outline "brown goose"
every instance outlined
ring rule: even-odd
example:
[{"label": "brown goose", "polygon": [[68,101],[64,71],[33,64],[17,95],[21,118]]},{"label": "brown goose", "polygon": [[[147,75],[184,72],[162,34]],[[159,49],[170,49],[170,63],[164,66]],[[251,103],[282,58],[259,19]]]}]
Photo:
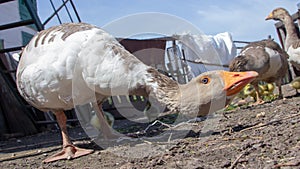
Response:
[{"label": "brown goose", "polygon": [[232,60],[229,66],[230,71],[238,71],[236,72],[245,71],[254,71],[258,72],[259,76],[255,80],[251,82],[256,90],[256,94],[257,100],[255,104],[259,104],[264,103],[260,96],[259,92],[258,81],[264,81],[270,83],[275,82],[279,89],[279,98],[282,98],[281,82],[282,78],[286,75],[288,68],[288,63],[287,58],[288,56],[285,51],[283,51],[277,43],[272,40],[268,39],[260,41],[253,42],[245,46],[241,51],[239,55]]},{"label": "brown goose", "polygon": [[[146,96],[151,96],[167,106],[170,110],[179,112],[194,117],[198,115],[202,116],[206,115],[211,111],[215,111],[224,108],[226,103],[248,83],[252,81],[258,74],[252,71],[248,72],[240,72],[214,71],[204,73],[190,81],[188,84],[181,85],[154,69],[144,64],[119,44],[117,40],[107,33],[97,27],[83,23],[71,23],[53,27],[38,33],[23,50],[17,71],[17,84],[20,94],[32,105],[41,110],[54,112],[58,123],[60,127],[63,141],[63,147],[62,151],[46,159],[44,162],[49,162],[62,159],[69,159],[78,157],[92,153],[92,150],[81,149],[73,145],[67,133],[65,110],[72,109],[75,105],[79,105],[93,102],[94,108],[102,126],[101,129],[108,131],[107,136],[111,130],[104,119],[102,109],[98,107],[97,103],[101,103],[108,97],[114,95],[127,95],[132,94]],[[209,106],[212,101],[219,103],[215,106]]]},{"label": "brown goose", "polygon": [[286,36],[284,44],[285,48],[289,56],[289,62],[298,70],[300,70],[300,39],[298,38],[297,31],[292,18],[288,11],[286,9],[282,8],[275,8],[266,18],[266,20],[270,20],[271,19],[276,20],[280,20],[284,25],[286,29]]}]

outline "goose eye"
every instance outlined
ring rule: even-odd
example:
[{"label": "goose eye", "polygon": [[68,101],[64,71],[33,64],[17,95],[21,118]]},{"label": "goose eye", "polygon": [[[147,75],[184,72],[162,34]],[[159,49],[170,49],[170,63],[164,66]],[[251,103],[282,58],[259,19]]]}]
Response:
[{"label": "goose eye", "polygon": [[209,82],[209,78],[206,77],[201,79],[201,83],[206,84]]}]

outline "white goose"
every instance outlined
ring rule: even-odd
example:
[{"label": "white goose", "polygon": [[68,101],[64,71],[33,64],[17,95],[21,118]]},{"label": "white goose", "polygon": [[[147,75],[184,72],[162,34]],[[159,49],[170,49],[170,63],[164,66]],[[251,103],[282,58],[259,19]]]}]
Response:
[{"label": "white goose", "polygon": [[284,25],[286,29],[286,36],[284,44],[285,50],[288,53],[289,57],[289,61],[296,69],[300,71],[300,39],[298,38],[297,31],[292,18],[288,11],[286,9],[282,8],[275,8],[266,18],[266,20],[270,20],[271,19],[276,20],[280,20]]},{"label": "white goose", "polygon": [[[17,84],[20,94],[31,104],[37,108],[44,111],[53,111],[56,117],[61,130],[63,142],[63,147],[62,151],[43,161],[48,162],[57,160],[74,158],[88,154],[94,151],[79,148],[73,145],[67,133],[66,122],[66,118],[64,114],[64,110],[72,109],[75,103],[77,105],[93,102],[98,117],[105,130],[110,131],[109,127],[103,117],[103,112],[98,106],[96,102],[100,103],[109,96],[116,95],[124,95],[133,94],[153,97],[173,111],[180,112],[184,114],[193,116],[200,115],[207,115],[210,111],[214,111],[225,107],[225,103],[214,107],[210,109],[210,104],[212,100],[218,102],[226,100],[226,103],[248,83],[252,81],[258,74],[255,72],[237,72],[215,71],[205,73],[195,78],[187,84],[181,85],[160,73],[154,69],[144,64],[122,47],[113,37],[97,27],[83,23],[70,23],[53,27],[38,33],[23,50],[17,72]],[[75,82],[76,90],[72,84],[72,81]]]}]

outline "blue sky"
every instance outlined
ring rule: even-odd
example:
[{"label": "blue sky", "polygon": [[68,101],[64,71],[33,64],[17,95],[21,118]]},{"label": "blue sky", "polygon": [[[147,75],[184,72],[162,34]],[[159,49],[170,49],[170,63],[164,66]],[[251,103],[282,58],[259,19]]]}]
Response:
[{"label": "blue sky", "polygon": [[[73,0],[76,6],[82,21],[102,27],[120,18],[136,14],[148,12],[158,12],[171,15],[176,16],[189,22],[206,34],[213,35],[223,32],[230,32],[232,35],[234,40],[253,41],[265,38],[270,35],[277,40],[277,36],[273,21],[264,21],[265,17],[274,9],[277,7],[284,7],[291,13],[295,13],[297,10],[297,5],[300,1],[294,0],[227,0],[229,1],[221,0],[142,0],[90,0],[86,1],[82,0]],[[52,11],[49,1],[38,1],[38,11],[42,21],[44,21],[52,12]],[[61,0],[53,0],[56,6],[61,3]],[[56,25],[59,22],[53,21],[48,26]],[[69,21],[65,19],[64,22]]]}]

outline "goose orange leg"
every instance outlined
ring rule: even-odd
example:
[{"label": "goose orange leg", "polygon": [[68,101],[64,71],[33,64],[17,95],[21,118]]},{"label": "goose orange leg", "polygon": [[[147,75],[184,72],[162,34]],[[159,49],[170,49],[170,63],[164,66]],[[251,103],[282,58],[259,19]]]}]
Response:
[{"label": "goose orange leg", "polygon": [[55,112],[55,115],[58,123],[61,130],[62,137],[63,141],[63,149],[59,152],[48,158],[43,161],[44,162],[46,163],[64,159],[71,159],[75,158],[89,154],[93,152],[93,150],[91,150],[79,148],[73,145],[69,137],[67,132],[66,121],[67,119],[63,111],[57,111],[59,112]]}]

